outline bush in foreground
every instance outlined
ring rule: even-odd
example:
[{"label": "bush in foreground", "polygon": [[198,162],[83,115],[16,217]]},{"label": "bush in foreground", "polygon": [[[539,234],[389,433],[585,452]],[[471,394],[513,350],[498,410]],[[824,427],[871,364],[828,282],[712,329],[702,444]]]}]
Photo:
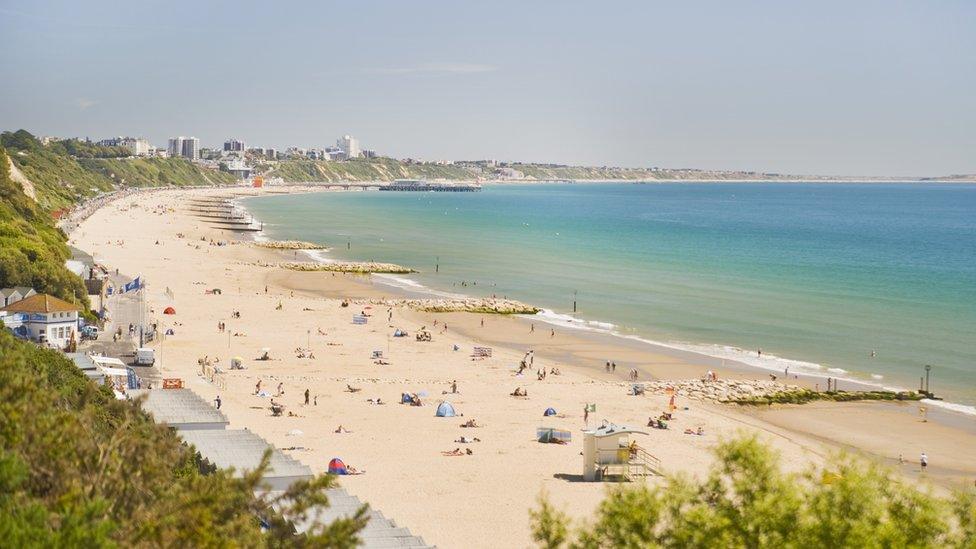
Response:
[{"label": "bush in foreground", "polygon": [[833,459],[825,469],[812,469],[802,474],[782,472],[778,455],[752,436],[723,442],[716,448],[716,463],[705,481],[696,481],[684,476],[669,477],[659,486],[628,486],[611,489],[597,511],[595,519],[572,533],[568,517],[543,499],[532,513],[533,538],[543,547],[606,548],[701,547],[795,548],[818,547],[884,548],[903,547],[976,547],[976,495],[972,492],[959,493],[947,501],[905,484],[882,467],[846,455]]}]

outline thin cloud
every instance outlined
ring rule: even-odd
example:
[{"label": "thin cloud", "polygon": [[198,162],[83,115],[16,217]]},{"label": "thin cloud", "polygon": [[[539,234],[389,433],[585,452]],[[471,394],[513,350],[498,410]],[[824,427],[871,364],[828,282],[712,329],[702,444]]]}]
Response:
[{"label": "thin cloud", "polygon": [[442,74],[469,74],[491,72],[498,70],[496,66],[484,64],[462,63],[426,63],[420,65],[404,67],[393,67],[365,69],[368,72],[382,74],[417,74],[426,73],[433,74],[437,73]]},{"label": "thin cloud", "polygon": [[86,110],[96,105],[98,102],[94,100],[86,98],[78,98],[74,101],[80,110]]}]

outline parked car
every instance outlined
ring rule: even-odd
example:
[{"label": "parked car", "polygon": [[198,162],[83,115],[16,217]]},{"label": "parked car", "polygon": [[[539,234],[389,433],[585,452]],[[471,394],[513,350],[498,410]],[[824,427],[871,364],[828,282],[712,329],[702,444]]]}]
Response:
[{"label": "parked car", "polygon": [[99,335],[99,329],[95,326],[91,325],[87,325],[81,328],[81,340],[97,340]]}]

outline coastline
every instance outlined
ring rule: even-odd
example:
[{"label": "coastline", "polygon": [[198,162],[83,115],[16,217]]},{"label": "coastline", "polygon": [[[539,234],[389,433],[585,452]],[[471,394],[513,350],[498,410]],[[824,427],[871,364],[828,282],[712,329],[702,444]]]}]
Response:
[{"label": "coastline", "polygon": [[[72,241],[108,265],[146,276],[151,307],[174,304],[179,314],[159,320],[177,333],[159,344],[164,372],[183,378],[206,399],[221,394],[233,426],[252,428],[279,446],[306,446],[294,455],[320,472],[330,456],[339,455],[355,466],[367,465],[369,474],[342,480],[344,487],[385,509],[433,543],[446,546],[471,546],[470,529],[499,529],[498,543],[527,544],[527,511],[542,488],[574,516],[584,516],[602,499],[604,484],[569,482],[559,476],[579,473],[579,439],[563,449],[536,444],[531,437],[545,407],[554,405],[564,416],[558,424],[577,431],[584,402],[599,402],[601,418],[641,425],[646,417],[666,405],[662,397],[628,398],[625,371],[633,364],[657,378],[699,377],[710,365],[634,342],[627,344],[559,326],[555,337],[528,330],[526,318],[489,316],[482,330],[478,314],[394,310],[394,324],[412,332],[437,320],[451,327],[431,344],[392,339],[382,311],[375,311],[372,327],[353,326],[339,299],[400,295],[374,277],[290,271],[247,265],[255,260],[280,260],[285,254],[240,243],[219,247],[206,245],[206,238],[229,239],[232,234],[205,226],[180,210],[185,197],[227,193],[227,188],[210,191],[163,191],[146,197],[138,211],[121,212],[120,206],[135,202],[128,196],[104,205],[72,233]],[[718,439],[746,428],[772,443],[795,469],[818,463],[837,447],[855,447],[888,462],[901,453],[911,461],[921,445],[933,460],[927,477],[944,485],[971,480],[976,466],[964,460],[976,452],[973,434],[963,428],[919,422],[905,405],[867,402],[854,421],[843,420],[848,407],[834,403],[754,409],[687,401],[674,430],[649,434],[648,447],[665,462],[667,471],[702,474],[712,459],[706,452]],[[434,402],[454,378],[462,390],[451,398],[465,414],[488,424],[475,434],[483,439],[470,458],[443,458],[437,451],[453,448],[459,421],[435,420],[431,406],[417,409],[395,405],[398,393],[423,388]],[[271,418],[251,390],[255,378],[286,383],[288,401],[303,418]],[[247,356],[249,370],[227,374],[219,387],[198,376],[197,358],[204,355]],[[545,381],[514,378],[509,370],[530,347],[544,367],[559,367],[564,374]],[[491,360],[472,361],[466,352],[453,352],[454,343],[466,350],[479,343],[495,347]],[[487,516],[478,509],[457,509],[456,501],[473,497],[498,511]],[[320,406],[303,407],[297,403],[302,386],[314,387]],[[292,357],[288,348],[309,345],[319,357],[315,362]],[[270,342],[277,360],[264,365],[250,359]],[[392,366],[376,366],[367,356],[376,348],[386,351]],[[530,400],[511,399],[506,393],[518,384],[530,386]],[[152,204],[173,204],[170,216],[148,216]],[[204,297],[199,283],[223,286],[225,295]],[[622,370],[613,375],[599,367],[608,356],[615,357]],[[704,424],[706,437],[681,435],[680,428]],[[246,336],[236,337],[213,330],[220,320]],[[755,371],[738,371],[720,368],[722,377],[756,377]],[[363,399],[381,394],[390,406],[369,406]],[[342,391],[347,383],[365,386],[363,397]],[[121,247],[107,241],[131,226]],[[193,272],[173,272],[172,264],[195,265]],[[346,435],[331,433],[338,422],[354,432]],[[241,309],[242,319],[230,319],[230,309]],[[299,439],[287,434],[296,427],[305,433]],[[273,303],[284,305],[279,321]],[[172,289],[175,298],[163,296],[163,288]],[[913,476],[912,466],[903,465],[902,472]],[[145,210],[144,223],[131,224]],[[830,414],[830,421],[825,429],[820,419]]]},{"label": "coastline", "polygon": [[[752,350],[704,341],[666,341],[656,340],[641,334],[620,331],[613,321],[602,318],[577,317],[543,308],[540,313],[529,317],[531,322],[545,324],[547,328],[560,327],[589,332],[615,339],[616,344],[629,347],[647,345],[657,354],[673,356],[715,370],[751,375],[774,376],[784,379],[784,371],[788,372],[788,381],[810,389],[825,389],[828,381],[840,382],[845,391],[914,391],[912,387],[877,376],[873,379],[858,376],[843,368],[826,366],[798,358],[765,353],[760,357]],[[474,293],[470,294],[426,286],[411,279],[408,273],[394,275],[380,275],[375,278],[378,283],[389,286],[390,290],[412,298],[436,297],[453,299],[478,298],[485,296]],[[951,401],[925,399],[923,403],[934,410],[951,414],[960,414],[976,420],[976,406]],[[327,263],[341,261],[329,255],[329,250],[307,250],[303,253],[312,261]],[[236,205],[251,214],[240,200],[234,200]],[[521,181],[516,184],[534,185],[539,182]],[[256,238],[265,239],[270,238],[263,233],[257,233]],[[622,181],[606,181],[606,183],[619,183]],[[319,188],[309,192],[326,190]]]}]

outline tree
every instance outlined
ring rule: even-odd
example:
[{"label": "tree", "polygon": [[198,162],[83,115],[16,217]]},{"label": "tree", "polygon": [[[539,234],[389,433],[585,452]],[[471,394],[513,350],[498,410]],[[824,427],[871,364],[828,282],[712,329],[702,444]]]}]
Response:
[{"label": "tree", "polygon": [[716,462],[706,480],[696,481],[682,475],[667,477],[662,485],[612,488],[597,510],[595,521],[581,526],[571,540],[567,517],[544,499],[532,515],[533,538],[546,548],[574,547],[596,548],[705,547],[832,547],[976,547],[976,493],[960,493],[947,501],[893,479],[890,471],[852,456],[838,455],[823,469],[813,469],[801,474],[782,472],[778,455],[752,435],[724,441],[716,449]]}]

